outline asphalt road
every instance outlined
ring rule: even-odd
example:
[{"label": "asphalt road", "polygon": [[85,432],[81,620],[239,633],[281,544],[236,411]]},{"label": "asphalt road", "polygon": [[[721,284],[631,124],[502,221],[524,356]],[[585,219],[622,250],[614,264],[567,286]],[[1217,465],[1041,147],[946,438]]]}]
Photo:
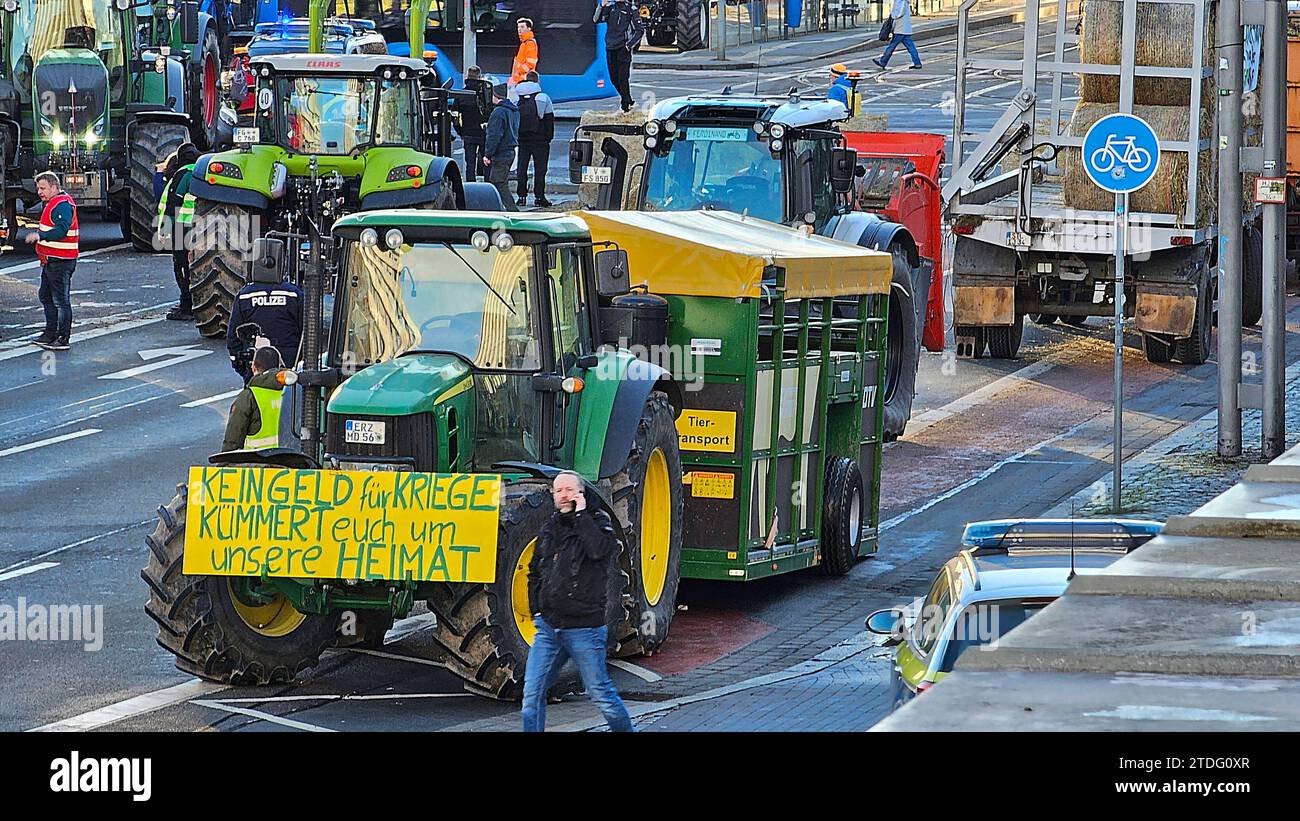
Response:
[{"label": "asphalt road", "polygon": [[[161,318],[175,298],[169,256],[137,254],[121,247],[115,227],[88,222],[82,229],[87,250],[74,279],[74,331],[72,351],[50,355],[25,343],[41,328],[35,296],[38,272],[24,248],[0,258],[0,603],[97,604],[103,607],[103,646],[92,651],[75,642],[0,642],[0,730],[26,729],[55,722],[82,728],[191,730],[424,729],[513,726],[515,707],[467,696],[453,677],[433,664],[421,614],[402,624],[382,653],[333,651],[299,684],[255,691],[202,685],[175,670],[171,657],[154,643],[155,625],[144,615],[143,536],[189,465],[201,463],[218,446],[231,394],[240,386],[219,343],[201,339],[190,326]],[[1110,364],[1108,323],[1094,319],[1086,329],[1027,327],[1019,360],[961,361],[933,353],[922,358],[912,430],[885,452],[882,552],[839,580],[802,573],[744,586],[684,582],[679,629],[712,632],[720,642],[707,663],[669,644],[656,656],[613,671],[621,690],[655,699],[758,674],[809,658],[831,642],[860,630],[865,614],[923,593],[933,570],[954,551],[962,525],[971,519],[1039,513],[1105,474],[1106,463],[1075,448],[1072,436],[1109,415]],[[923,45],[925,70],[900,68],[872,77],[866,108],[889,113],[891,128],[948,132],[953,44]],[[1148,365],[1131,338],[1126,358],[1128,405],[1174,425],[1212,409],[1214,368]],[[753,77],[753,72],[647,71],[634,75],[637,88],[663,96],[710,90]],[[992,124],[1015,84],[989,73],[969,92],[973,126]],[[823,60],[759,75],[763,90],[820,86]],[[762,660],[727,666],[726,659],[755,640],[776,648]],[[980,35],[983,48],[1011,47],[1011,38],[992,32]],[[553,162],[561,163],[570,125],[560,129]],[[1257,334],[1248,333],[1247,350],[1258,347]]]}]

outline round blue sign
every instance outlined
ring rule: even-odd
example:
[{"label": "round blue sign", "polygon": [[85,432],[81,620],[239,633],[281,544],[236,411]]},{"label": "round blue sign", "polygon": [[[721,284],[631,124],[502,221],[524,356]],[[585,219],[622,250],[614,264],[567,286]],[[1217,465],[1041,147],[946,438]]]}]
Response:
[{"label": "round blue sign", "polygon": [[1152,179],[1159,164],[1160,154],[1158,139],[1150,125],[1143,119],[1133,115],[1117,113],[1102,118],[1092,125],[1085,135],[1082,147],[1083,165],[1090,179],[1101,189],[1114,193],[1130,193],[1140,189]]}]

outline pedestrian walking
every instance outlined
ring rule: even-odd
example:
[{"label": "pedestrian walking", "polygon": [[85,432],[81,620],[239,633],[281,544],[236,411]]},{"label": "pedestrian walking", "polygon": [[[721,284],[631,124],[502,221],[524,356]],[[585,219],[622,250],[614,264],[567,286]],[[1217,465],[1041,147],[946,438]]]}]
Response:
[{"label": "pedestrian walking", "polygon": [[515,87],[519,117],[518,136],[519,146],[516,172],[518,203],[520,207],[525,206],[528,192],[528,172],[530,161],[533,167],[533,187],[536,206],[545,207],[553,205],[545,196],[546,177],[551,146],[555,132],[555,110],[549,95],[542,91],[537,72],[529,72],[524,81]]},{"label": "pedestrian walking", "polygon": [[517,20],[517,29],[519,40],[519,44],[513,65],[509,84],[510,88],[524,81],[528,72],[537,70],[539,61],[539,49],[534,30],[533,20],[524,16]]},{"label": "pedestrian walking", "polygon": [[891,56],[896,48],[901,44],[906,48],[912,60],[911,69],[922,69],[922,62],[912,37],[913,33],[910,0],[894,0],[889,19],[893,22],[893,34],[881,58],[873,58],[873,62],[882,69],[886,68]]},{"label": "pedestrian walking", "polygon": [[545,727],[546,696],[556,674],[570,657],[575,663],[588,695],[613,731],[633,731],[632,721],[608,674],[606,663],[607,630],[606,609],[609,581],[618,552],[618,545],[608,513],[587,507],[582,476],[566,470],[555,477],[551,491],[556,511],[541,531],[528,572],[528,599],[536,631],[528,656],[521,711],[524,732],[542,732]]},{"label": "pedestrian walking", "polygon": [[489,117],[485,132],[484,156],[483,162],[488,172],[488,180],[497,188],[506,211],[518,211],[509,189],[508,180],[509,171],[513,167],[518,140],[519,114],[517,106],[508,99],[508,88],[503,84],[497,84],[493,90],[494,107]]},{"label": "pedestrian walking", "polygon": [[174,275],[179,294],[178,305],[165,315],[168,320],[192,321],[194,317],[190,289],[189,253],[186,247],[185,234],[193,220],[196,202],[190,190],[195,163],[201,155],[196,146],[186,142],[169,159],[163,173],[166,181],[158,206],[158,242],[155,248],[170,248],[172,252]]},{"label": "pedestrian walking", "polygon": [[620,95],[620,105],[623,112],[629,111],[635,106],[630,90],[630,73],[633,49],[640,43],[644,34],[644,24],[636,8],[627,0],[600,0],[593,19],[595,23],[606,22],[605,45],[607,66],[611,82]]},{"label": "pedestrian walking", "polygon": [[239,291],[229,319],[227,335],[227,346],[232,366],[248,384],[253,372],[243,370],[240,357],[246,343],[238,337],[238,328],[245,323],[254,323],[261,328],[261,333],[278,352],[282,362],[291,366],[296,363],[302,332],[303,291],[299,286],[281,280],[280,273],[275,267],[255,263],[252,267],[252,280]]},{"label": "pedestrian walking", "polygon": [[45,171],[35,175],[36,191],[44,205],[37,231],[28,233],[25,242],[34,247],[42,268],[41,283],[38,296],[44,311],[45,326],[43,333],[34,340],[35,344],[47,350],[69,350],[72,320],[70,287],[79,252],[79,230],[76,206],[71,196],[62,191],[60,178],[53,171]]},{"label": "pedestrian walking", "polygon": [[284,370],[279,353],[274,347],[267,346],[256,350],[251,363],[251,379],[232,404],[222,443],[222,452],[281,447],[280,427],[285,388],[278,379],[278,374]]},{"label": "pedestrian walking", "polygon": [[[454,126],[463,143],[465,158],[465,176],[467,182],[476,182],[479,176],[487,177],[486,171],[482,163],[485,134],[484,127],[485,117],[477,98],[470,100],[457,100],[452,107],[457,116]],[[470,66],[465,72],[465,88],[469,89],[474,82],[481,79],[481,69],[477,66]]]}]

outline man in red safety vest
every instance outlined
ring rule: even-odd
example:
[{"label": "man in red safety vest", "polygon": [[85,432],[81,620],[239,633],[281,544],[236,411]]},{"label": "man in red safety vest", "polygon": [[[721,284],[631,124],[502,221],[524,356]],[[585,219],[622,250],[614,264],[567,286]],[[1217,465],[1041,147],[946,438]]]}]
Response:
[{"label": "man in red safety vest", "polygon": [[75,203],[67,193],[62,191],[59,177],[51,171],[43,171],[35,177],[37,194],[45,204],[37,231],[28,233],[25,239],[27,244],[34,246],[42,267],[42,273],[39,298],[44,310],[45,331],[33,342],[46,350],[69,350],[72,319],[70,296],[70,286],[79,251],[79,230]]}]

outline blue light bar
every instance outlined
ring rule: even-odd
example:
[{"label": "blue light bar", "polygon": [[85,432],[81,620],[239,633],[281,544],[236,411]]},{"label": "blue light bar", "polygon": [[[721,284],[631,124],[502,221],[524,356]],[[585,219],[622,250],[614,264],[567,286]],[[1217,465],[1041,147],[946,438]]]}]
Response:
[{"label": "blue light bar", "polygon": [[1067,548],[1073,545],[1080,549],[1097,548],[1134,548],[1158,535],[1163,527],[1163,523],[1147,520],[1102,518],[1098,519],[1003,519],[968,523],[963,531],[962,544],[964,548],[995,550],[1046,548]]}]

